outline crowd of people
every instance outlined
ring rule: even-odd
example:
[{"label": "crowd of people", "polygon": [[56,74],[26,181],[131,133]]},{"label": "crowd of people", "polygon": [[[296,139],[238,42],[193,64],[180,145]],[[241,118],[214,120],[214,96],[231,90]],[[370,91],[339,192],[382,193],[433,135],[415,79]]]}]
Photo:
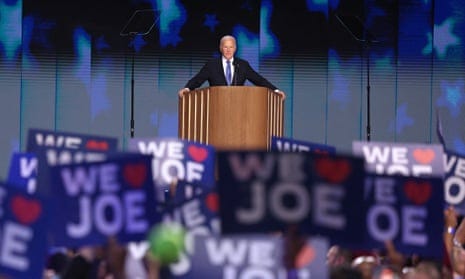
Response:
[{"label": "crowd of people", "polygon": [[353,278],[364,279],[439,279],[460,279],[465,277],[465,251],[461,244],[465,242],[465,223],[457,213],[453,207],[448,207],[444,212],[444,231],[442,240],[444,243],[444,257],[440,260],[425,259],[417,255],[404,255],[398,252],[392,242],[389,241],[385,243],[385,253],[367,253],[363,255],[358,255],[352,251],[345,250],[335,246],[331,247],[327,254],[328,264],[331,279]]},{"label": "crowd of people", "polygon": [[[461,246],[465,241],[465,223],[452,206],[444,210],[444,232],[442,241],[444,242],[444,256],[442,260],[435,260],[424,258],[418,255],[403,255],[398,251],[391,241],[385,242],[385,251],[353,251],[337,246],[331,246],[326,255],[326,262],[329,279],[456,279],[465,278],[465,249]],[[148,249],[144,257],[137,259],[129,252],[127,246],[118,244],[115,239],[110,239],[105,247],[83,247],[76,250],[68,249],[54,249],[48,258],[43,278],[52,279],[93,278],[104,279],[140,279],[172,278],[167,271],[170,262],[163,262]],[[302,238],[290,237],[286,235],[286,244],[294,257],[283,258],[283,264],[289,271],[294,268],[292,261],[295,257],[303,243]],[[292,276],[290,271],[288,278],[299,278]],[[178,259],[172,259],[173,264]]]}]

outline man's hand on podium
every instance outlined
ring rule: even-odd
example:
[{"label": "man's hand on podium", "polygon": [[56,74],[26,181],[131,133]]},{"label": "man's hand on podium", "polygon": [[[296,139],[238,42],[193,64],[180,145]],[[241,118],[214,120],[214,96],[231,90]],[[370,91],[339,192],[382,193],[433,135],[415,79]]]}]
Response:
[{"label": "man's hand on podium", "polygon": [[282,91],[278,89],[275,89],[274,92],[281,96],[282,96],[282,100],[284,101],[286,97],[286,94]]},{"label": "man's hand on podium", "polygon": [[178,95],[181,99],[182,98],[184,94],[190,91],[190,89],[188,88],[182,88],[182,89],[178,91]]}]

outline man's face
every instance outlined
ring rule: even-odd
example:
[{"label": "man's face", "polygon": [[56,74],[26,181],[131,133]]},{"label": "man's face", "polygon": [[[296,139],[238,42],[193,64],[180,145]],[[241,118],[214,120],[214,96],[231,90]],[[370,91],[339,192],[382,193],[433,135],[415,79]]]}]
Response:
[{"label": "man's face", "polygon": [[230,59],[233,57],[236,50],[236,45],[234,41],[235,40],[229,39],[225,39],[220,46],[220,51],[225,58],[229,60]]}]

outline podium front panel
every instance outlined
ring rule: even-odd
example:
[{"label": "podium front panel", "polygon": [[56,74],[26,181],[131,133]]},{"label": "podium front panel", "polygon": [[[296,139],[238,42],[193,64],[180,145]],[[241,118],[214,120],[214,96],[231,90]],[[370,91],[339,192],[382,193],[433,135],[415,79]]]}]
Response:
[{"label": "podium front panel", "polygon": [[283,100],[281,96],[264,87],[244,86],[214,86],[190,91],[179,99],[179,138],[212,145],[217,149],[222,150],[255,149],[270,149],[272,136],[282,136],[283,128]]}]

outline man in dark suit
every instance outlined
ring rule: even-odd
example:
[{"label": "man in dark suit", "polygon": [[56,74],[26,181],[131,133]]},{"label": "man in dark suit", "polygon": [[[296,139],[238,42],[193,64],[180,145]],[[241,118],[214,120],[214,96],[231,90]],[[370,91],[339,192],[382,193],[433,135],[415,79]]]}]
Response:
[{"label": "man in dark suit", "polygon": [[215,58],[208,61],[195,76],[188,81],[184,88],[177,92],[181,98],[183,94],[201,86],[204,82],[208,80],[210,86],[243,86],[247,79],[255,85],[269,88],[273,90],[277,93],[285,96],[284,92],[283,92],[254,70],[247,61],[233,56],[236,51],[236,39],[232,36],[227,35],[221,38],[219,47],[222,55],[221,58]]}]

